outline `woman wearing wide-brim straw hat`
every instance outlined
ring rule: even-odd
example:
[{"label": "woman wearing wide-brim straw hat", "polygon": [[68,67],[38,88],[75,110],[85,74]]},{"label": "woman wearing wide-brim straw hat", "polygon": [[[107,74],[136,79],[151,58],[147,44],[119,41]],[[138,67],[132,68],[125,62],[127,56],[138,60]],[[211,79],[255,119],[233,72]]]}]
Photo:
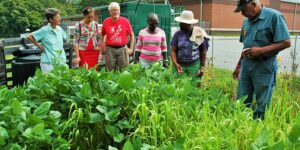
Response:
[{"label": "woman wearing wide-brim straw hat", "polygon": [[175,33],[172,39],[171,44],[171,58],[174,65],[173,70],[179,77],[187,76],[192,77],[192,81],[194,82],[197,87],[201,87],[202,78],[204,74],[206,57],[206,53],[209,46],[208,41],[209,39],[207,33],[201,28],[197,26],[194,26],[194,24],[198,23],[198,19],[195,19],[192,11],[184,10],[179,17],[175,17],[175,21],[179,22],[180,30]]}]

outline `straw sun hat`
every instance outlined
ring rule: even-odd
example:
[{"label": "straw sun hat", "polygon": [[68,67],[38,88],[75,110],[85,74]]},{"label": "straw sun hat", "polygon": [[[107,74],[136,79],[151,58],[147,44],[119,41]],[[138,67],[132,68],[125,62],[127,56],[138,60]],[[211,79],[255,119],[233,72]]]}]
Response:
[{"label": "straw sun hat", "polygon": [[180,16],[175,18],[175,21],[188,24],[194,24],[198,22],[198,19],[194,19],[194,15],[192,11],[185,10],[183,11],[182,12]]}]

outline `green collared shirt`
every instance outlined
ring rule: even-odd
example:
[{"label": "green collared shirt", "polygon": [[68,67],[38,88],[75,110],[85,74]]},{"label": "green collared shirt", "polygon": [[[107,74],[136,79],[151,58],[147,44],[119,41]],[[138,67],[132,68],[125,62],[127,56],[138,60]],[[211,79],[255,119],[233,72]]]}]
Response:
[{"label": "green collared shirt", "polygon": [[42,53],[41,58],[41,62],[46,64],[61,63],[66,62],[66,55],[63,46],[63,40],[66,39],[66,34],[63,29],[59,26],[56,26],[56,27],[55,31],[51,26],[51,24],[49,24],[45,26],[34,32],[33,31],[33,36],[37,42],[38,41],[41,42],[41,43],[45,49],[45,52]]},{"label": "green collared shirt", "polygon": [[240,38],[240,42],[242,42],[244,46],[244,48],[259,47],[267,46],[272,44],[278,42],[290,39],[290,38],[287,26],[284,18],[282,14],[279,12],[273,9],[263,6],[261,12],[258,17],[253,20],[250,20],[247,18],[244,20]]}]

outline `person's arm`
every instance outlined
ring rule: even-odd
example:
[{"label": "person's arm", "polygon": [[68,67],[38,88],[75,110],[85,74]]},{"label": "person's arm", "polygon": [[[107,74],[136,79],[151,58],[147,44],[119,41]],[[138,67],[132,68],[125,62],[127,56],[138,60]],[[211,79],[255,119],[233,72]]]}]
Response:
[{"label": "person's arm", "polygon": [[199,68],[199,70],[196,76],[200,77],[204,75],[205,70],[206,58],[206,54],[209,46],[208,41],[209,40],[205,38],[204,42],[201,44],[199,48],[200,52],[200,57],[199,55],[200,59],[200,63],[201,61]]},{"label": "person's arm", "polygon": [[135,38],[134,33],[132,29],[131,25],[128,19],[125,19],[127,27],[126,26],[126,31],[127,35],[131,36],[130,37],[130,41],[128,50],[128,54],[131,55],[132,55],[134,46]]},{"label": "person's arm", "polygon": [[163,35],[161,43],[161,48],[163,59],[163,67],[168,68],[169,66],[167,53],[167,49],[166,36],[164,32],[163,31]]},{"label": "person's arm", "polygon": [[134,39],[135,37],[134,36],[134,32],[131,32],[130,37],[130,48],[129,46],[128,51],[128,52],[130,56],[133,52]]},{"label": "person's arm", "polygon": [[73,48],[76,56],[74,60],[73,61],[74,64],[79,64],[79,63],[81,60],[79,54],[79,50],[80,34],[81,30],[79,28],[79,23],[75,25],[75,31],[73,41]]},{"label": "person's arm", "polygon": [[101,39],[100,48],[100,52],[103,54],[105,54],[106,50],[106,37],[107,39],[106,33],[107,35],[106,30],[106,25],[107,27],[106,22],[106,21],[105,19],[102,25],[101,32]]},{"label": "person's arm", "polygon": [[199,68],[199,70],[196,76],[200,77],[204,75],[205,70],[206,56],[207,49],[206,48],[202,48],[200,52],[200,63],[201,61]]},{"label": "person's arm", "polygon": [[163,60],[163,67],[168,68],[169,66],[168,58],[167,53],[168,52],[162,52]]},{"label": "person's arm", "polygon": [[139,61],[139,57],[141,53],[141,51],[143,47],[143,38],[141,32],[140,30],[140,32],[137,39],[135,51],[134,56],[134,63],[138,63]]},{"label": "person's arm", "polygon": [[100,27],[96,21],[94,21],[94,23],[96,27],[96,36],[95,36],[97,43],[96,49],[94,50],[99,50],[100,52],[101,46],[101,25]]},{"label": "person's arm", "polygon": [[262,47],[256,47],[248,48],[243,52],[243,56],[245,56],[247,58],[256,58],[265,55],[273,55],[291,46],[291,44],[290,40],[286,40],[282,41],[279,42],[275,43],[274,43],[270,45]]},{"label": "person's arm", "polygon": [[173,63],[176,68],[177,72],[179,75],[183,73],[181,72],[183,72],[181,67],[179,63],[178,65],[177,59],[177,55],[176,57],[178,48],[177,46],[178,44],[178,36],[180,36],[178,30],[174,35],[171,41],[171,59]]},{"label": "person's arm", "polygon": [[74,60],[75,65],[76,64],[80,64],[79,63],[81,60],[79,54],[79,48],[77,44],[73,44],[73,47],[76,57]]},{"label": "person's arm", "polygon": [[96,50],[100,51],[99,52],[99,54],[98,59],[101,60],[102,60],[102,56],[103,58],[102,54],[101,49],[102,51],[101,42],[102,37],[101,34],[101,28],[99,28],[98,24],[97,27],[98,25],[97,38],[97,45]]},{"label": "person's arm", "polygon": [[139,61],[139,57],[141,53],[142,52],[136,51],[135,50],[134,57],[134,62],[136,65]]},{"label": "person's arm", "polygon": [[176,54],[177,48],[176,46],[172,46],[171,51],[171,58],[173,63],[177,70],[177,72],[179,75],[182,74],[182,69],[180,65],[179,63],[178,65],[177,58]]},{"label": "person's arm", "polygon": [[[243,52],[242,52],[237,64],[232,75],[233,75],[233,79],[236,80],[238,80],[239,75],[241,66],[241,62],[244,57]],[[243,43],[245,37],[244,36],[244,32],[245,34],[244,29],[242,26],[240,37],[239,42]],[[244,23],[245,23],[244,21],[243,25],[244,27]]]},{"label": "person's arm", "polygon": [[201,62],[200,69],[205,68],[206,61],[206,57],[207,49],[202,49],[200,55]]},{"label": "person's arm", "polygon": [[238,80],[238,78],[240,71],[241,66],[241,62],[243,58],[243,54],[242,53],[237,64],[233,73],[233,78],[234,80]]},{"label": "person's arm", "polygon": [[27,38],[27,39],[39,48],[40,48],[43,53],[45,50],[43,46],[38,42],[36,41],[32,33],[30,33]]},{"label": "person's arm", "polygon": [[101,43],[100,50],[102,54],[105,54],[106,50],[106,35],[102,34],[101,37]]}]

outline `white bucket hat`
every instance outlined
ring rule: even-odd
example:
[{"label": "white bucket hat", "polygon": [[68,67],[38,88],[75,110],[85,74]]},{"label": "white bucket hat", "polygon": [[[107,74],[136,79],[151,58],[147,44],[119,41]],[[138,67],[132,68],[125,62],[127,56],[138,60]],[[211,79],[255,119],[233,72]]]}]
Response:
[{"label": "white bucket hat", "polygon": [[194,24],[198,22],[198,19],[194,19],[194,15],[192,11],[185,10],[183,11],[182,12],[180,16],[175,18],[175,21],[188,24]]}]

